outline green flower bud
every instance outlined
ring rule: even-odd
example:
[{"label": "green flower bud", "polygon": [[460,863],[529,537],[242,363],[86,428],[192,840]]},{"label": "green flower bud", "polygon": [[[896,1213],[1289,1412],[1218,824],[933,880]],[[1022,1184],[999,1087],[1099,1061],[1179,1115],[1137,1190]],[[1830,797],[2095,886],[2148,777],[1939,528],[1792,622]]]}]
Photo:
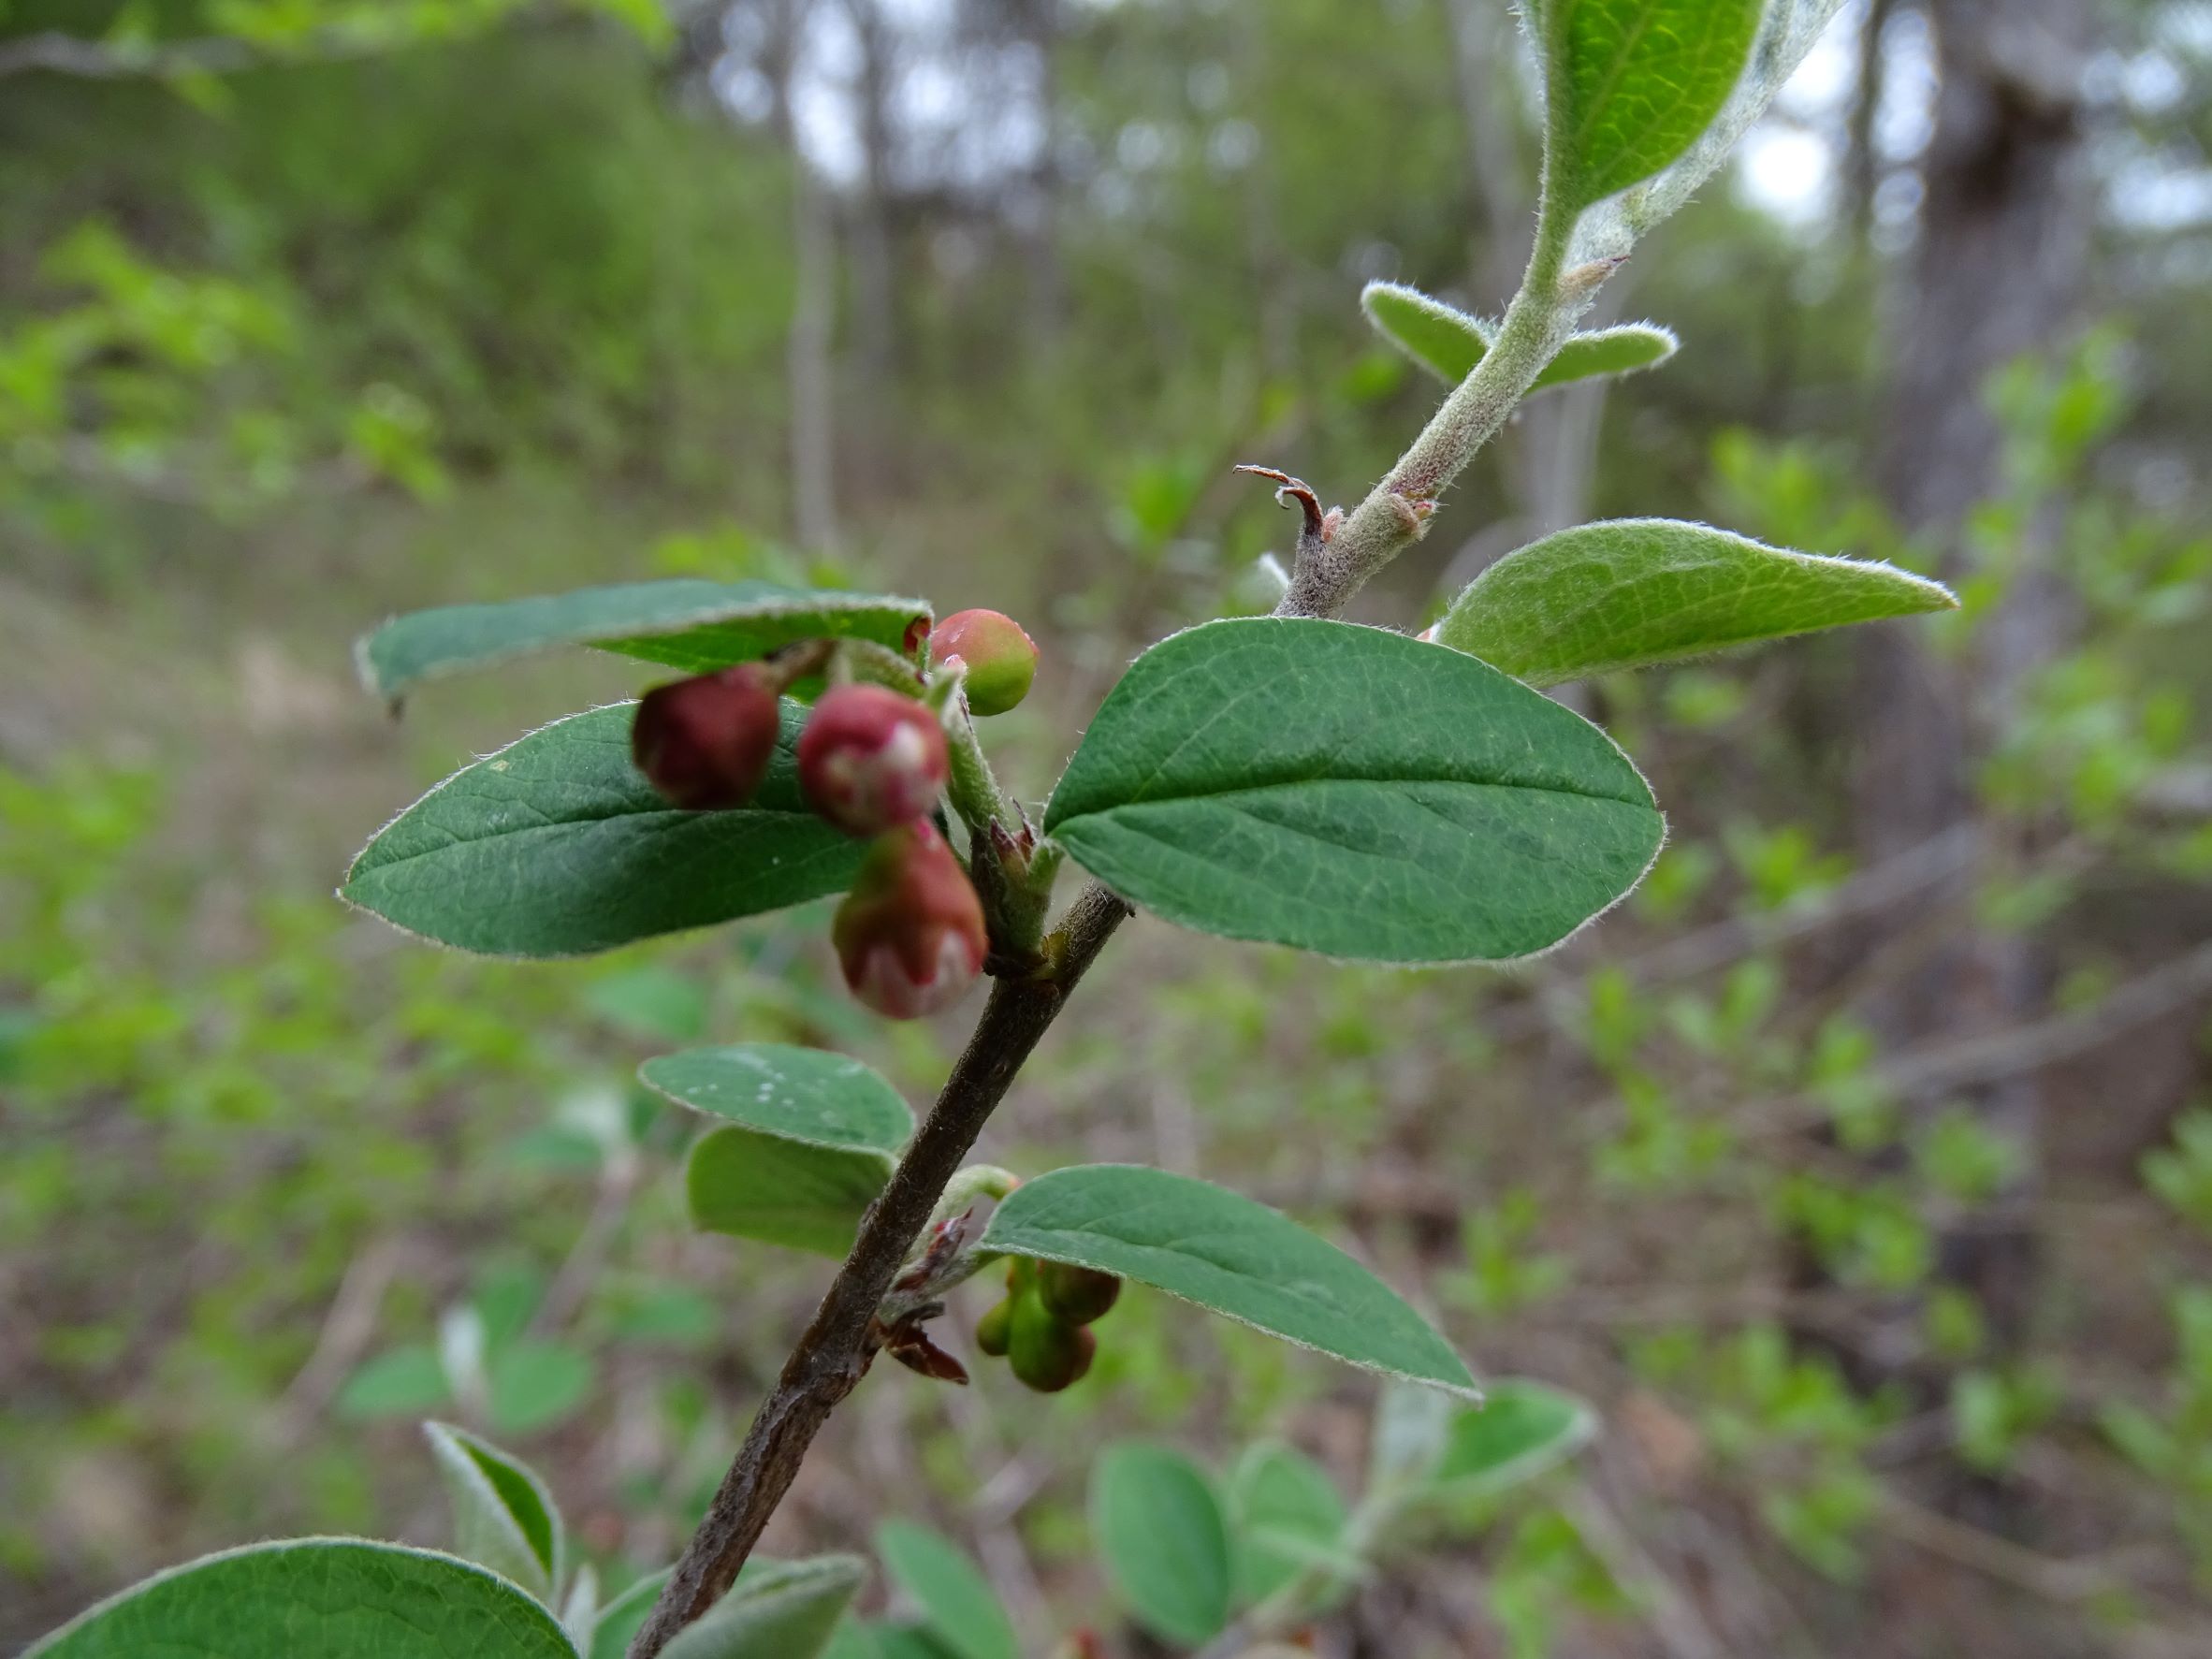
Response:
[{"label": "green flower bud", "polygon": [[1053,1314],[1034,1291],[1024,1293],[1014,1301],[1010,1322],[1009,1362],[1017,1379],[1038,1392],[1055,1392],[1067,1388],[1087,1372],[1095,1350],[1096,1337],[1088,1330],[1068,1324]]},{"label": "green flower bud", "polygon": [[1121,1288],[1121,1280],[1110,1273],[1068,1263],[1043,1262],[1039,1268],[1039,1286],[1042,1302],[1056,1317],[1072,1325],[1088,1325],[1102,1317],[1114,1304]]},{"label": "green flower bud", "polygon": [[957,660],[966,666],[966,693],[970,712],[980,718],[1011,711],[1024,700],[1032,683],[1039,655],[1037,647],[1022,628],[1010,618],[989,609],[969,609],[945,618],[930,636],[932,657],[939,664]]},{"label": "green flower bud", "polygon": [[1009,1351],[1012,1308],[1011,1297],[1000,1301],[983,1315],[975,1328],[975,1339],[978,1348],[986,1355],[995,1358],[1004,1358]]}]

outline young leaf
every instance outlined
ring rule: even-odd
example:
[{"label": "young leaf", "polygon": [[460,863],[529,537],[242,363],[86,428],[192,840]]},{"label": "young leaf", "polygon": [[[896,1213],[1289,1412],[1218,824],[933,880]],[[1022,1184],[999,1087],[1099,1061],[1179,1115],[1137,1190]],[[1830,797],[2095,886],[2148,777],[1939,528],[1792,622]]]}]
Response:
[{"label": "young leaf", "polygon": [[1468,1369],[1448,1344],[1389,1288],[1348,1256],[1263,1204],[1194,1178],[1138,1166],[1093,1165],[1066,1168],[1025,1182],[997,1207],[979,1242],[980,1249],[1093,1267],[1157,1288],[1272,1334],[1363,1367],[1479,1398]]},{"label": "young leaf", "polygon": [[1436,641],[1473,655],[1528,683],[1538,686],[1710,652],[1732,646],[1867,620],[1955,608],[1957,602],[1944,587],[1887,565],[1791,552],[1699,524],[1660,519],[1603,521],[1563,531],[1513,552],[1485,570],[1454,602],[1435,631]]},{"label": "young leaf", "polygon": [[896,1161],[883,1151],[809,1144],[732,1126],[709,1131],[691,1148],[684,1172],[691,1221],[701,1230],[792,1247],[841,1259],[852,1245],[862,1215],[889,1178]]},{"label": "young leaf", "polygon": [[548,1487],[527,1464],[464,1430],[436,1421],[422,1425],[452,1505],[457,1552],[514,1580],[547,1601],[565,1575],[565,1539],[561,1517]]},{"label": "young leaf", "polygon": [[1178,1453],[1161,1447],[1126,1443],[1110,1447],[1094,1464],[1090,1493],[1092,1532],[1109,1576],[1138,1623],[1170,1642],[1195,1646],[1206,1642],[1226,1626],[1231,1607],[1232,1573],[1228,1530],[1217,1500],[1206,1474]]},{"label": "young leaf", "polygon": [[762,1563],[748,1568],[729,1594],[698,1621],[677,1635],[662,1651],[664,1659],[815,1659],[830,1640],[867,1571],[866,1562],[852,1555],[832,1555],[790,1562]]},{"label": "young leaf", "polygon": [[648,1060],[638,1071],[641,1081],[671,1100],[770,1136],[820,1147],[896,1153],[913,1131],[911,1109],[887,1081],[861,1062],[827,1051],[771,1043],[749,1043],[683,1051]]},{"label": "young leaf", "polygon": [[556,647],[585,644],[696,675],[760,657],[780,646],[809,637],[848,637],[868,640],[904,653],[907,640],[925,633],[932,614],[924,601],[796,589],[762,581],[728,583],[686,578],[602,587],[493,604],[454,605],[414,613],[390,620],[357,644],[357,663],[368,691],[394,699],[415,683],[492,664]]},{"label": "young leaf", "polygon": [[623,1659],[633,1639],[643,1625],[669,1576],[669,1569],[664,1568],[636,1580],[598,1610],[587,1652],[587,1659]]},{"label": "young leaf", "polygon": [[1322,1585],[1348,1583],[1359,1564],[1345,1557],[1342,1545],[1348,1511],[1330,1475],[1310,1458],[1281,1443],[1261,1443],[1251,1448],[1239,1462],[1230,1478],[1229,1509],[1235,1541],[1237,1599],[1247,1607],[1266,1599],[1318,1568]]},{"label": "young leaf", "polygon": [[1530,1480],[1565,1460],[1589,1442],[1596,1433],[1596,1418],[1585,1402],[1535,1382],[1513,1379],[1491,1386],[1484,1405],[1456,1412],[1443,1454],[1429,1477],[1435,1492],[1453,1497],[1488,1494]]},{"label": "young leaf", "polygon": [[[1492,343],[1497,327],[1407,286],[1372,282],[1362,293],[1361,305],[1374,327],[1412,359],[1454,386],[1470,374]],[[1672,331],[1651,323],[1636,323],[1574,332],[1531,385],[1531,393],[1594,376],[1621,375],[1658,366],[1674,357],[1680,342]]]},{"label": "young leaf", "polygon": [[876,1535],[877,1551],[889,1577],[918,1606],[929,1635],[958,1659],[1021,1659],[1017,1637],[995,1592],[969,1557],[953,1543],[925,1527],[896,1521],[881,1524]]},{"label": "young leaf", "polygon": [[1675,161],[1638,187],[1582,213],[1568,255],[1572,263],[1625,256],[1642,234],[1681,208],[1728,155],[1746,130],[1756,121],[1804,59],[1842,6],[1844,0],[1766,0],[1764,21],[1746,69],[1715,117]]},{"label": "young leaf", "polygon": [[1577,211],[1660,171],[1690,147],[1720,113],[1743,71],[1760,23],[1764,0],[1548,0],[1540,25],[1546,51],[1548,100],[1547,187],[1560,207]]},{"label": "young leaf", "polygon": [[613,706],[558,720],[450,777],[380,831],[348,870],[340,896],[413,934],[461,950],[488,955],[549,957],[601,952],[634,940],[769,911],[842,890],[857,868],[864,846],[814,817],[799,793],[793,753],[805,710],[786,702],[778,752],[755,801],[742,809],[687,813],[662,802],[631,763],[629,727],[634,705]]},{"label": "young leaf", "polygon": [[155,1655],[220,1655],[225,1659],[575,1659],[575,1651],[551,1613],[518,1587],[478,1565],[434,1552],[354,1539],[314,1538],[253,1546],[207,1557],[157,1575],[100,1604],[30,1649],[23,1659],[149,1659]]},{"label": "young leaf", "polygon": [[1123,895],[1175,923],[1229,937],[1294,945],[1344,958],[1408,963],[1502,960],[1552,946],[1629,891],[1657,853],[1665,826],[1645,783],[1617,746],[1580,717],[1466,657],[1385,631],[1318,619],[1248,618],[1210,623],[1172,636],[1142,656],[1107,698],[1048,805],[1045,827],[1079,862]]}]

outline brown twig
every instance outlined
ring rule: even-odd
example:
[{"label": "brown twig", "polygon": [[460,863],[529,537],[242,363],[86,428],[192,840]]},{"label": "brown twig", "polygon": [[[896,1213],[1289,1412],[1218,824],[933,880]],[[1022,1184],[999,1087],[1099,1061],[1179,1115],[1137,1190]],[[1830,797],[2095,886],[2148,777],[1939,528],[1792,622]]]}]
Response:
[{"label": "brown twig", "polygon": [[1021,1067],[1060,1011],[1068,996],[1130,910],[1119,896],[1094,882],[1075,901],[1050,946],[1050,977],[999,980],[963,1054],[890,1182],[864,1217],[853,1248],[789,1359],[655,1607],[630,1649],[630,1659],[652,1659],[676,1634],[706,1612],[729,1588],[798,1471],[806,1451],[835,1407],[849,1394],[867,1367],[870,1325],[939,1197]]}]

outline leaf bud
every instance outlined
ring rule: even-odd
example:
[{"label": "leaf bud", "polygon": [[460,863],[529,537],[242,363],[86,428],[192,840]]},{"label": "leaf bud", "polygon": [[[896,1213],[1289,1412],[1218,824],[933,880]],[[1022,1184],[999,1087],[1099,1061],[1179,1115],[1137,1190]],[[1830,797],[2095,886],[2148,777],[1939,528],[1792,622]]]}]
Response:
[{"label": "leaf bud", "polygon": [[758,663],[747,663],[654,688],[640,701],[632,727],[633,762],[660,793],[677,807],[690,810],[726,809],[743,806],[758,788],[775,750],[779,728],[779,697],[773,677]]},{"label": "leaf bud", "polygon": [[963,996],[980,974],[988,942],[980,900],[957,859],[932,825],[919,822],[879,837],[833,921],[832,937],[845,981],[858,1001],[888,1018],[916,1018],[943,1010]]},{"label": "leaf bud", "polygon": [[852,683],[829,690],[818,702],[800,737],[796,752],[800,782],[808,801],[822,817],[849,835],[872,836],[928,816],[950,775],[944,732],[930,709],[884,687]]},{"label": "leaf bud", "polygon": [[1018,706],[1030,689],[1039,657],[1038,647],[1016,622],[1000,613],[986,609],[968,609],[943,619],[930,637],[933,659],[941,663],[958,661],[966,667],[965,688],[970,712],[979,717],[996,716]]}]

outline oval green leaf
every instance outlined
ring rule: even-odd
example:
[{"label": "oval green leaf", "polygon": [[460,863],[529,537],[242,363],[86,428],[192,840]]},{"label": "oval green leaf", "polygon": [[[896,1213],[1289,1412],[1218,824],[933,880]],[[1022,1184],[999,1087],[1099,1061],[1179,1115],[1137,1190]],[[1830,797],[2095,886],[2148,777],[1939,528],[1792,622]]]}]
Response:
[{"label": "oval green leaf", "polygon": [[1326,1471],[1310,1458],[1285,1444],[1265,1441],[1249,1448],[1231,1474],[1229,1506],[1235,1543],[1237,1595],[1244,1605],[1253,1605],[1306,1579],[1313,1592],[1307,1605],[1322,1605],[1357,1576],[1360,1564],[1344,1550],[1344,1535],[1348,1516],[1344,1499]]},{"label": "oval green leaf", "polygon": [[1142,655],[1108,697],[1047,807],[1046,828],[1082,865],[1129,900],[1181,924],[1223,936],[1293,945],[1345,958],[1412,964],[1506,960],[1553,945],[1631,890],[1658,851],[1665,827],[1646,784],[1622,751],[1589,721],[1465,656],[1381,630],[1314,619],[1254,618],[1210,623],[1171,637]]},{"label": "oval green leaf", "polygon": [[1093,1467],[1089,1512],[1095,1541],[1112,1581],[1138,1623],[1169,1642],[1196,1646],[1209,1640],[1227,1625],[1231,1607],[1232,1573],[1230,1539],[1220,1506],[1206,1474],[1180,1454],[1166,1448],[1125,1442],[1109,1448]]},{"label": "oval green leaf", "polygon": [[200,1559],[153,1577],[95,1608],[28,1651],[27,1659],[294,1659],[312,1653],[317,1659],[575,1659],[575,1651],[551,1613],[516,1585],[475,1564],[434,1552],[362,1540],[314,1538],[254,1546]]},{"label": "oval green leaf", "polygon": [[646,1061],[638,1072],[642,1082],[673,1101],[766,1135],[820,1147],[896,1153],[912,1134],[914,1120],[910,1107],[890,1083],[862,1062],[824,1050],[772,1043],[749,1043],[682,1051]]},{"label": "oval green leaf", "polygon": [[1000,1601],[978,1567],[961,1548],[926,1527],[896,1521],[884,1523],[876,1534],[877,1550],[888,1576],[918,1607],[929,1634],[959,1659],[1020,1659],[1019,1641]]},{"label": "oval green leaf", "polygon": [[526,1463],[465,1430],[433,1420],[423,1425],[453,1510],[457,1553],[505,1576],[546,1600],[565,1575],[565,1541],[562,1519],[548,1486]]},{"label": "oval green leaf", "polygon": [[684,1168],[687,1200],[692,1224],[702,1230],[842,1259],[852,1246],[863,1214],[889,1179],[895,1159],[881,1151],[813,1145],[732,1126],[712,1130],[692,1145]]},{"label": "oval green leaf", "polygon": [[1596,1414],[1578,1397],[1530,1380],[1510,1379],[1491,1385],[1483,1406],[1462,1409],[1453,1418],[1441,1456],[1431,1474],[1429,1482],[1439,1494],[1451,1497],[1484,1496],[1530,1480],[1569,1458],[1595,1436]]},{"label": "oval green leaf", "polygon": [[830,1555],[797,1561],[750,1563],[731,1592],[701,1619],[677,1635],[662,1651],[664,1659],[816,1659],[835,1635],[847,1608],[867,1572],[866,1563],[854,1555]]},{"label": "oval green leaf", "polygon": [[[1401,284],[1373,283],[1362,292],[1361,304],[1373,326],[1405,355],[1449,384],[1456,385],[1473,371],[1494,340],[1496,326]],[[1652,323],[1632,323],[1573,333],[1529,387],[1532,393],[1590,377],[1621,375],[1658,366],[1675,356],[1680,342],[1672,331]]]},{"label": "oval green leaf", "polygon": [[1107,1164],[1065,1168],[1025,1182],[997,1207],[979,1242],[979,1249],[1084,1265],[1147,1285],[1286,1340],[1362,1367],[1479,1398],[1464,1361],[1396,1293],[1347,1255],[1269,1207],[1201,1180],[1140,1166]]},{"label": "oval green leaf", "polygon": [[777,754],[753,803],[732,811],[687,812],[669,808],[633,766],[629,754],[633,703],[611,706],[558,720],[455,774],[397,817],[356,857],[341,897],[421,938],[471,953],[496,956],[553,957],[602,952],[632,941],[769,911],[843,890],[857,868],[864,844],[836,832],[807,808],[799,792],[793,751],[806,711],[787,701]]},{"label": "oval green leaf", "polygon": [[1507,555],[1483,572],[1458,596],[1435,631],[1436,639],[1535,686],[1714,652],[1730,647],[1857,622],[1956,608],[1957,600],[1944,587],[1887,564],[1789,552],[1704,525],[1662,518],[1602,521],[1557,532]]},{"label": "oval green leaf", "polygon": [[1545,48],[1548,96],[1547,185],[1558,206],[1578,211],[1661,171],[1691,146],[1719,114],[1744,70],[1764,10],[1764,0],[1548,0],[1540,24]]},{"label": "oval green leaf", "polygon": [[911,629],[926,630],[932,615],[925,602],[902,598],[802,589],[763,581],[720,582],[683,578],[608,586],[499,603],[440,607],[396,618],[362,639],[355,650],[361,678],[370,691],[393,699],[421,681],[488,666],[560,646],[589,646],[696,674],[760,657],[787,643],[819,637],[866,639],[905,654]]}]

